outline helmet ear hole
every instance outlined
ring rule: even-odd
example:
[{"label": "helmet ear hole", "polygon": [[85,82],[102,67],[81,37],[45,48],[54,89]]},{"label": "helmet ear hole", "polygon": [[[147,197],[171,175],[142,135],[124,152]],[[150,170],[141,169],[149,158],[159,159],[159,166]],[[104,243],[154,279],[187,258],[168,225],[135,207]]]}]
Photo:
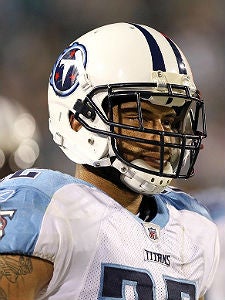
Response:
[{"label": "helmet ear hole", "polygon": [[79,121],[75,119],[74,115],[71,111],[69,115],[69,120],[71,127],[74,131],[78,132],[82,126]]}]

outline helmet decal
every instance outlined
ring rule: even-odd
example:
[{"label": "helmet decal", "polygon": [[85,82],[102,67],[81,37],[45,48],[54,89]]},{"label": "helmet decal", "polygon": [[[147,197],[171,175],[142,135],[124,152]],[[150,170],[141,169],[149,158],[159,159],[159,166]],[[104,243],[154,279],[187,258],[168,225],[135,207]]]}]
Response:
[{"label": "helmet decal", "polygon": [[180,52],[177,47],[171,39],[164,35],[164,36],[167,40],[172,48],[176,57],[177,62],[180,75],[181,74],[187,74],[187,70],[183,59]]},{"label": "helmet decal", "polygon": [[[82,63],[84,67],[86,67],[87,55],[86,48],[82,45],[74,41],[67,49],[65,49],[59,57],[54,66],[50,78],[50,82],[56,94],[60,96],[67,96],[73,92],[77,88],[79,84],[77,77],[79,73],[77,66],[77,64]],[[79,51],[82,55],[76,55]],[[77,61],[81,59],[81,63]]]},{"label": "helmet decal", "polygon": [[[153,66],[153,70],[156,71],[160,70],[162,71],[166,71],[166,69],[164,59],[161,51],[159,46],[153,36],[143,27],[137,24],[131,24],[133,25],[140,30],[145,37],[147,42],[149,46],[150,52],[152,56]],[[184,61],[180,52],[176,45],[173,42],[173,41],[163,34],[163,35],[166,39],[170,45],[174,53],[178,65],[179,73],[182,74],[187,74],[187,72]]]},{"label": "helmet decal", "polygon": [[153,66],[153,70],[156,71],[160,70],[162,71],[166,71],[164,60],[160,49],[159,46],[156,41],[150,33],[146,29],[141,26],[137,24],[131,24],[133,25],[141,31],[145,37],[147,42],[149,46],[150,52],[152,56]]}]

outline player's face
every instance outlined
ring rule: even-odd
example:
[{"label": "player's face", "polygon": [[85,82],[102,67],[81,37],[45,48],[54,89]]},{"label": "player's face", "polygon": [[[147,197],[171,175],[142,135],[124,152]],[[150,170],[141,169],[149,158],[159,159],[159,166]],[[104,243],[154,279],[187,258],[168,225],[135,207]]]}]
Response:
[{"label": "player's face", "polygon": [[[161,131],[172,132],[174,131],[173,126],[176,116],[176,114],[173,108],[162,106],[152,104],[146,101],[142,101],[142,106],[143,126],[148,129],[152,129]],[[119,139],[117,146],[119,150],[123,155],[124,159],[131,161],[135,159],[141,159],[143,160],[152,167],[159,170],[160,164],[160,147],[158,146],[144,143],[140,143],[128,140]],[[126,125],[132,126],[139,127],[139,122],[137,110],[137,106],[136,102],[126,102],[118,105],[113,108],[113,114],[116,122]],[[129,129],[119,128],[118,133],[129,136],[151,140],[156,141],[160,141],[160,136],[156,134],[153,134],[142,132],[127,130]],[[171,150],[166,147],[164,157],[164,166],[171,158]],[[166,136],[165,138],[165,142],[170,143],[174,142],[174,138]]]}]

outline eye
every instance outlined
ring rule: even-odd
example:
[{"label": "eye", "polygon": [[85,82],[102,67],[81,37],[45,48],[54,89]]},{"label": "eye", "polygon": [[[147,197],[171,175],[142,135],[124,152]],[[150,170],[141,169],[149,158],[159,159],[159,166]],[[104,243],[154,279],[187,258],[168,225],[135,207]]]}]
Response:
[{"label": "eye", "polygon": [[138,116],[136,115],[131,115],[126,117],[129,119],[132,120],[138,120]]},{"label": "eye", "polygon": [[168,118],[167,118],[163,120],[162,121],[163,126],[167,128],[174,128],[175,118],[174,117],[170,117]]},{"label": "eye", "polygon": [[172,124],[170,120],[164,120],[163,123],[163,125],[167,126],[171,126]]},{"label": "eye", "polygon": [[124,121],[124,125],[125,124],[132,126],[139,126],[140,122],[137,116],[130,116],[130,117],[125,119]]}]

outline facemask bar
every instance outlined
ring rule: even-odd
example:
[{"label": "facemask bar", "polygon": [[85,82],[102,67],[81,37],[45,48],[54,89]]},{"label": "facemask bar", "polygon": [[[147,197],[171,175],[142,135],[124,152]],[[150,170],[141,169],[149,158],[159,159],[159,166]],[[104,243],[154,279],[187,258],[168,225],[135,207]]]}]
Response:
[{"label": "facemask bar", "polygon": [[[83,101],[79,100],[74,104],[74,114],[76,119],[88,130],[97,134],[110,137],[111,144],[115,157],[111,156],[112,162],[116,157],[127,165],[144,172],[165,177],[176,178],[187,178],[193,175],[194,171],[194,167],[200,148],[202,139],[206,136],[206,131],[204,105],[197,92],[191,94],[189,87],[172,84],[168,84],[160,91],[155,83],[123,83],[109,85],[99,86],[93,89]],[[167,102],[174,98],[179,99],[184,103],[191,103],[192,107],[186,111],[185,119],[188,119],[190,132],[185,132],[185,129],[179,128],[173,132],[160,131],[152,129],[148,129],[143,126],[143,121],[141,109],[141,100],[153,97],[167,97]],[[160,159],[160,165],[157,171],[146,169],[135,165],[126,160],[120,152],[118,148],[118,142],[123,140],[159,147]],[[128,99],[136,99],[137,113],[139,120],[139,127],[119,123],[114,121],[112,110],[114,106],[123,101],[128,101]],[[164,172],[163,162],[166,148],[173,149],[177,154],[177,159],[173,167],[173,173],[169,174]],[[140,132],[158,135],[160,137],[158,141],[140,138],[135,137],[135,132]],[[108,130],[96,128],[92,124],[97,116],[107,126]],[[100,93],[106,95],[105,100],[98,105],[94,97]],[[129,131],[131,135],[122,134],[118,133],[121,129]],[[175,139],[171,143],[164,140],[167,138]],[[184,172],[185,159],[187,162]],[[177,109],[183,110],[182,106]],[[169,105],[165,102],[165,106]]]}]

